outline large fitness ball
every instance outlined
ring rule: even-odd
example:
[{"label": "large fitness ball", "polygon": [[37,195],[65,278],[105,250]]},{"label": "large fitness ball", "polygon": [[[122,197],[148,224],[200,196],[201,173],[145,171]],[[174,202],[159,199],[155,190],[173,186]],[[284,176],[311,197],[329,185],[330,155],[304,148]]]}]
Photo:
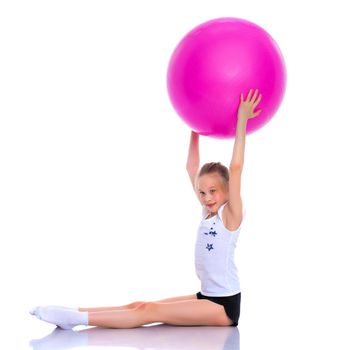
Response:
[{"label": "large fitness ball", "polygon": [[267,123],[276,112],[284,96],[286,81],[286,71],[284,62],[281,52],[273,38],[263,29],[257,25],[246,20],[235,18],[219,18],[204,23],[194,28],[179,42],[170,59],[167,74],[167,85],[169,96],[173,106],[179,115],[189,127],[200,134],[218,138],[231,138],[235,136],[237,116],[241,93],[246,97],[250,89],[258,89],[263,96],[256,110],[262,109],[261,114],[247,121],[247,134],[254,132]]}]

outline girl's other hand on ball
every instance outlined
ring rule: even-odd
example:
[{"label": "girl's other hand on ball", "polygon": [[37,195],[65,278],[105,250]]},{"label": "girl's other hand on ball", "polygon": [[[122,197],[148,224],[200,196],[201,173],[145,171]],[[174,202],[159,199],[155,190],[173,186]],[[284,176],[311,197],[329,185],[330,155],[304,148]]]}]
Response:
[{"label": "girl's other hand on ball", "polygon": [[255,112],[254,111],[254,110],[259,103],[262,97],[262,96],[261,92],[258,97],[258,89],[256,89],[253,96],[252,95],[253,89],[250,89],[246,100],[244,100],[243,93],[241,93],[240,98],[240,103],[238,111],[238,119],[242,118],[246,120],[251,118],[255,118],[257,116],[261,113],[261,109]]}]

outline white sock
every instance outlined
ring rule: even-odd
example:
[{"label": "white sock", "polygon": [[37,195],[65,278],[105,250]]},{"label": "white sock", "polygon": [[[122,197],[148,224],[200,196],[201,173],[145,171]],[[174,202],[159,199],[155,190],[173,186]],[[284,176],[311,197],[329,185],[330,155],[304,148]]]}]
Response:
[{"label": "white sock", "polygon": [[38,307],[35,314],[38,319],[54,324],[63,329],[71,329],[78,325],[88,325],[88,312],[81,312],[74,310],[64,309],[52,306],[45,306],[41,307]]},{"label": "white sock", "polygon": [[[56,308],[60,308],[64,310],[79,311],[79,308],[66,307],[62,306],[54,305],[47,305],[48,308],[48,306]],[[40,307],[38,306],[35,307],[31,309],[30,309],[29,313],[32,315],[36,315],[37,309]]]}]

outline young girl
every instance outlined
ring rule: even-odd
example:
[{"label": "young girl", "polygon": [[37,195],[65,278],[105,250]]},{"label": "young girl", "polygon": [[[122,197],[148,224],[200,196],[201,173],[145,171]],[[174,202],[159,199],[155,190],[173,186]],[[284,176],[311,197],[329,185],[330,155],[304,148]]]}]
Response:
[{"label": "young girl", "polygon": [[240,193],[241,181],[244,159],[244,154],[247,120],[258,116],[262,110],[254,111],[261,99],[262,95],[250,89],[246,101],[241,93],[237,119],[237,125],[232,158],[229,168],[217,163],[207,163],[199,170],[199,135],[192,131],[188,156],[187,169],[195,192],[202,206],[202,213],[203,217],[198,230],[195,251],[195,260],[196,272],[201,282],[201,291],[196,294],[176,297],[149,302],[139,301],[123,306],[73,309],[57,306],[49,306],[37,307],[31,310],[31,314],[42,320],[56,325],[64,329],[70,329],[78,325],[86,325],[113,328],[134,328],[147,324],[160,322],[172,325],[191,326],[237,326],[240,313],[240,301],[241,297],[239,280],[234,262],[234,251],[243,218],[242,202]]}]

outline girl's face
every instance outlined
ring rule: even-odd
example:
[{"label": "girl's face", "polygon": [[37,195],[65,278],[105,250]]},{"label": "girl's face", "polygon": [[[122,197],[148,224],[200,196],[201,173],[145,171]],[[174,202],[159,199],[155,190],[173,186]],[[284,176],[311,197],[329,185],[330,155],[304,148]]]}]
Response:
[{"label": "girl's face", "polygon": [[228,199],[228,193],[227,186],[225,186],[221,177],[218,173],[210,173],[212,174],[207,174],[200,176],[197,180],[197,189],[199,197],[201,204],[207,208],[211,213],[216,213],[221,205],[225,203]]}]

